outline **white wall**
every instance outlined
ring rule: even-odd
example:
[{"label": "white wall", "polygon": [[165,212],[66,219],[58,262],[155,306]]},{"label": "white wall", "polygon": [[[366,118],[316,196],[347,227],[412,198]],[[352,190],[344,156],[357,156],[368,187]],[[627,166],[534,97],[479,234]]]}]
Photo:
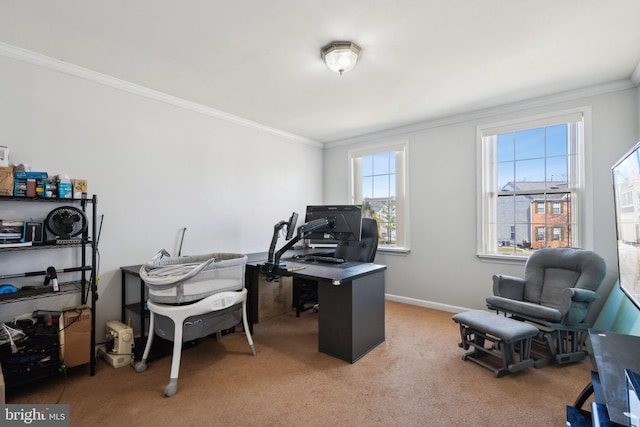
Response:
[{"label": "white wall", "polygon": [[[304,213],[306,205],[322,203],[322,149],[316,144],[303,142],[255,127],[236,124],[44,67],[0,56],[0,145],[10,146],[12,162],[27,163],[35,170],[44,170],[52,174],[65,173],[74,178],[88,179],[89,194],[97,193],[99,214],[104,216],[100,245],[99,298],[97,309],[97,326],[120,317],[120,266],[143,263],[163,247],[175,255],[180,228],[187,227],[182,254],[199,254],[213,252],[262,252],[268,249],[275,223],[289,217],[292,211]],[[46,269],[52,262],[52,251],[0,254],[0,275]],[[46,308],[50,301],[34,300],[27,304],[1,304],[2,320],[10,320],[13,312],[29,312],[37,308]],[[11,213],[4,204],[0,209],[0,216],[21,214],[18,207]]]},{"label": "white wall", "polygon": [[[410,141],[409,153],[411,228],[411,253],[402,255],[379,252],[377,262],[388,265],[387,292],[393,299],[446,309],[484,308],[484,298],[491,293],[491,275],[497,272],[520,275],[523,266],[483,262],[476,257],[476,125],[587,105],[592,107],[592,133],[588,170],[592,179],[592,200],[587,226],[593,230],[592,247],[607,259],[610,280],[615,276],[615,239],[609,167],[640,137],[639,92],[635,88],[499,114],[356,143],[336,144],[323,151],[318,147],[252,127],[243,126],[43,67],[0,56],[0,118],[0,144],[11,147],[11,161],[28,163],[35,169],[89,180],[89,193],[97,193],[99,213],[105,217],[100,243],[100,274],[97,325],[120,316],[120,266],[142,263],[163,247],[175,253],[180,228],[188,227],[182,253],[191,254],[210,252],[258,252],[267,250],[274,223],[289,216],[292,210],[303,213],[308,203],[348,203],[347,150],[353,147],[405,139]],[[50,254],[41,255],[33,251],[17,255],[4,253],[0,255],[0,275],[43,269],[51,264]],[[13,312],[28,312],[54,302],[36,299],[26,304],[1,304],[2,320],[8,320]],[[0,218],[13,214],[0,205]]]},{"label": "white wall", "polygon": [[416,131],[364,141],[336,144],[325,150],[325,198],[328,203],[348,203],[348,181],[346,165],[347,151],[351,148],[405,139],[409,141],[409,173],[411,228],[411,253],[403,255],[380,252],[375,262],[388,265],[386,291],[390,298],[416,304],[454,311],[464,308],[485,308],[485,298],[492,293],[491,276],[496,273],[523,275],[523,265],[485,262],[476,257],[476,126],[570,108],[592,106],[592,125],[591,144],[587,148],[587,173],[590,177],[592,194],[588,202],[589,212],[585,212],[590,233],[589,245],[604,257],[609,268],[608,282],[614,281],[617,274],[613,204],[610,179],[610,169],[614,162],[634,144],[638,135],[638,89],[632,88],[534,108],[503,108],[510,113],[476,114],[483,119],[471,119],[448,125],[429,127]]}]

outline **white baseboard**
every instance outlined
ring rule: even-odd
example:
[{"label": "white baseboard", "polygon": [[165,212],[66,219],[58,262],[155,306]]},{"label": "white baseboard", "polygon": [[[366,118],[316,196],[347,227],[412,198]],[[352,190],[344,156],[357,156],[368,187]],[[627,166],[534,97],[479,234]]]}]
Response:
[{"label": "white baseboard", "polygon": [[455,306],[439,303],[423,300],[412,298],[389,294],[385,294],[385,299],[391,301],[409,304],[448,312],[455,313],[463,312],[471,310],[470,308]]}]

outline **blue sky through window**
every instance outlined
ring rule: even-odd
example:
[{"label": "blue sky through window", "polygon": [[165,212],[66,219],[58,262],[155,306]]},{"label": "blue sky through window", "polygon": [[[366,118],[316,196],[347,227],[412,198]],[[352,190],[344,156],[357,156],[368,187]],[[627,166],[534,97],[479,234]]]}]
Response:
[{"label": "blue sky through window", "polygon": [[501,134],[498,135],[497,150],[497,156],[498,190],[502,189],[508,182],[567,182],[568,176],[568,140],[567,124],[562,124],[543,128],[539,128]]},{"label": "blue sky through window", "polygon": [[394,152],[386,152],[362,157],[362,171],[363,199],[384,198],[391,198],[395,197],[395,157]]}]

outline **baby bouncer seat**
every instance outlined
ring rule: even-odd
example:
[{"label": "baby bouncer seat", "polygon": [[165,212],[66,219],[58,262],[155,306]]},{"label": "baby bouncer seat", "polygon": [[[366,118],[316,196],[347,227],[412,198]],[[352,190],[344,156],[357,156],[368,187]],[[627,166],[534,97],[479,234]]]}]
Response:
[{"label": "baby bouncer seat", "polygon": [[147,361],[155,333],[173,342],[173,348],[170,381],[164,390],[166,396],[173,396],[177,391],[177,383],[179,372],[182,343],[213,334],[219,337],[221,331],[236,326],[242,320],[245,334],[253,355],[256,354],[247,320],[246,307],[247,291],[244,286],[246,255],[227,253],[214,253],[195,256],[171,257],[163,249],[140,269],[140,275],[148,289],[147,306],[150,312],[149,332],[142,360],[135,365],[136,372],[144,372],[147,368]]}]

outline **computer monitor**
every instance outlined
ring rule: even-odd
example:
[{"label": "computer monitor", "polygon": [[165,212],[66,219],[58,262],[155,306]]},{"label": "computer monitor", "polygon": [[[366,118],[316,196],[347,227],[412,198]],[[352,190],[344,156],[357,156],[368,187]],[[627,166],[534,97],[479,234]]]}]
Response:
[{"label": "computer monitor", "polygon": [[286,224],[287,229],[286,238],[287,241],[293,238],[295,229],[297,224],[298,216],[299,215],[295,212],[294,211]]},{"label": "computer monitor", "polygon": [[320,219],[326,219],[329,223],[322,227],[315,229],[303,238],[315,241],[319,240],[328,241],[353,240],[358,241],[361,239],[362,209],[361,205],[317,205],[307,206],[305,222],[307,223]]}]

